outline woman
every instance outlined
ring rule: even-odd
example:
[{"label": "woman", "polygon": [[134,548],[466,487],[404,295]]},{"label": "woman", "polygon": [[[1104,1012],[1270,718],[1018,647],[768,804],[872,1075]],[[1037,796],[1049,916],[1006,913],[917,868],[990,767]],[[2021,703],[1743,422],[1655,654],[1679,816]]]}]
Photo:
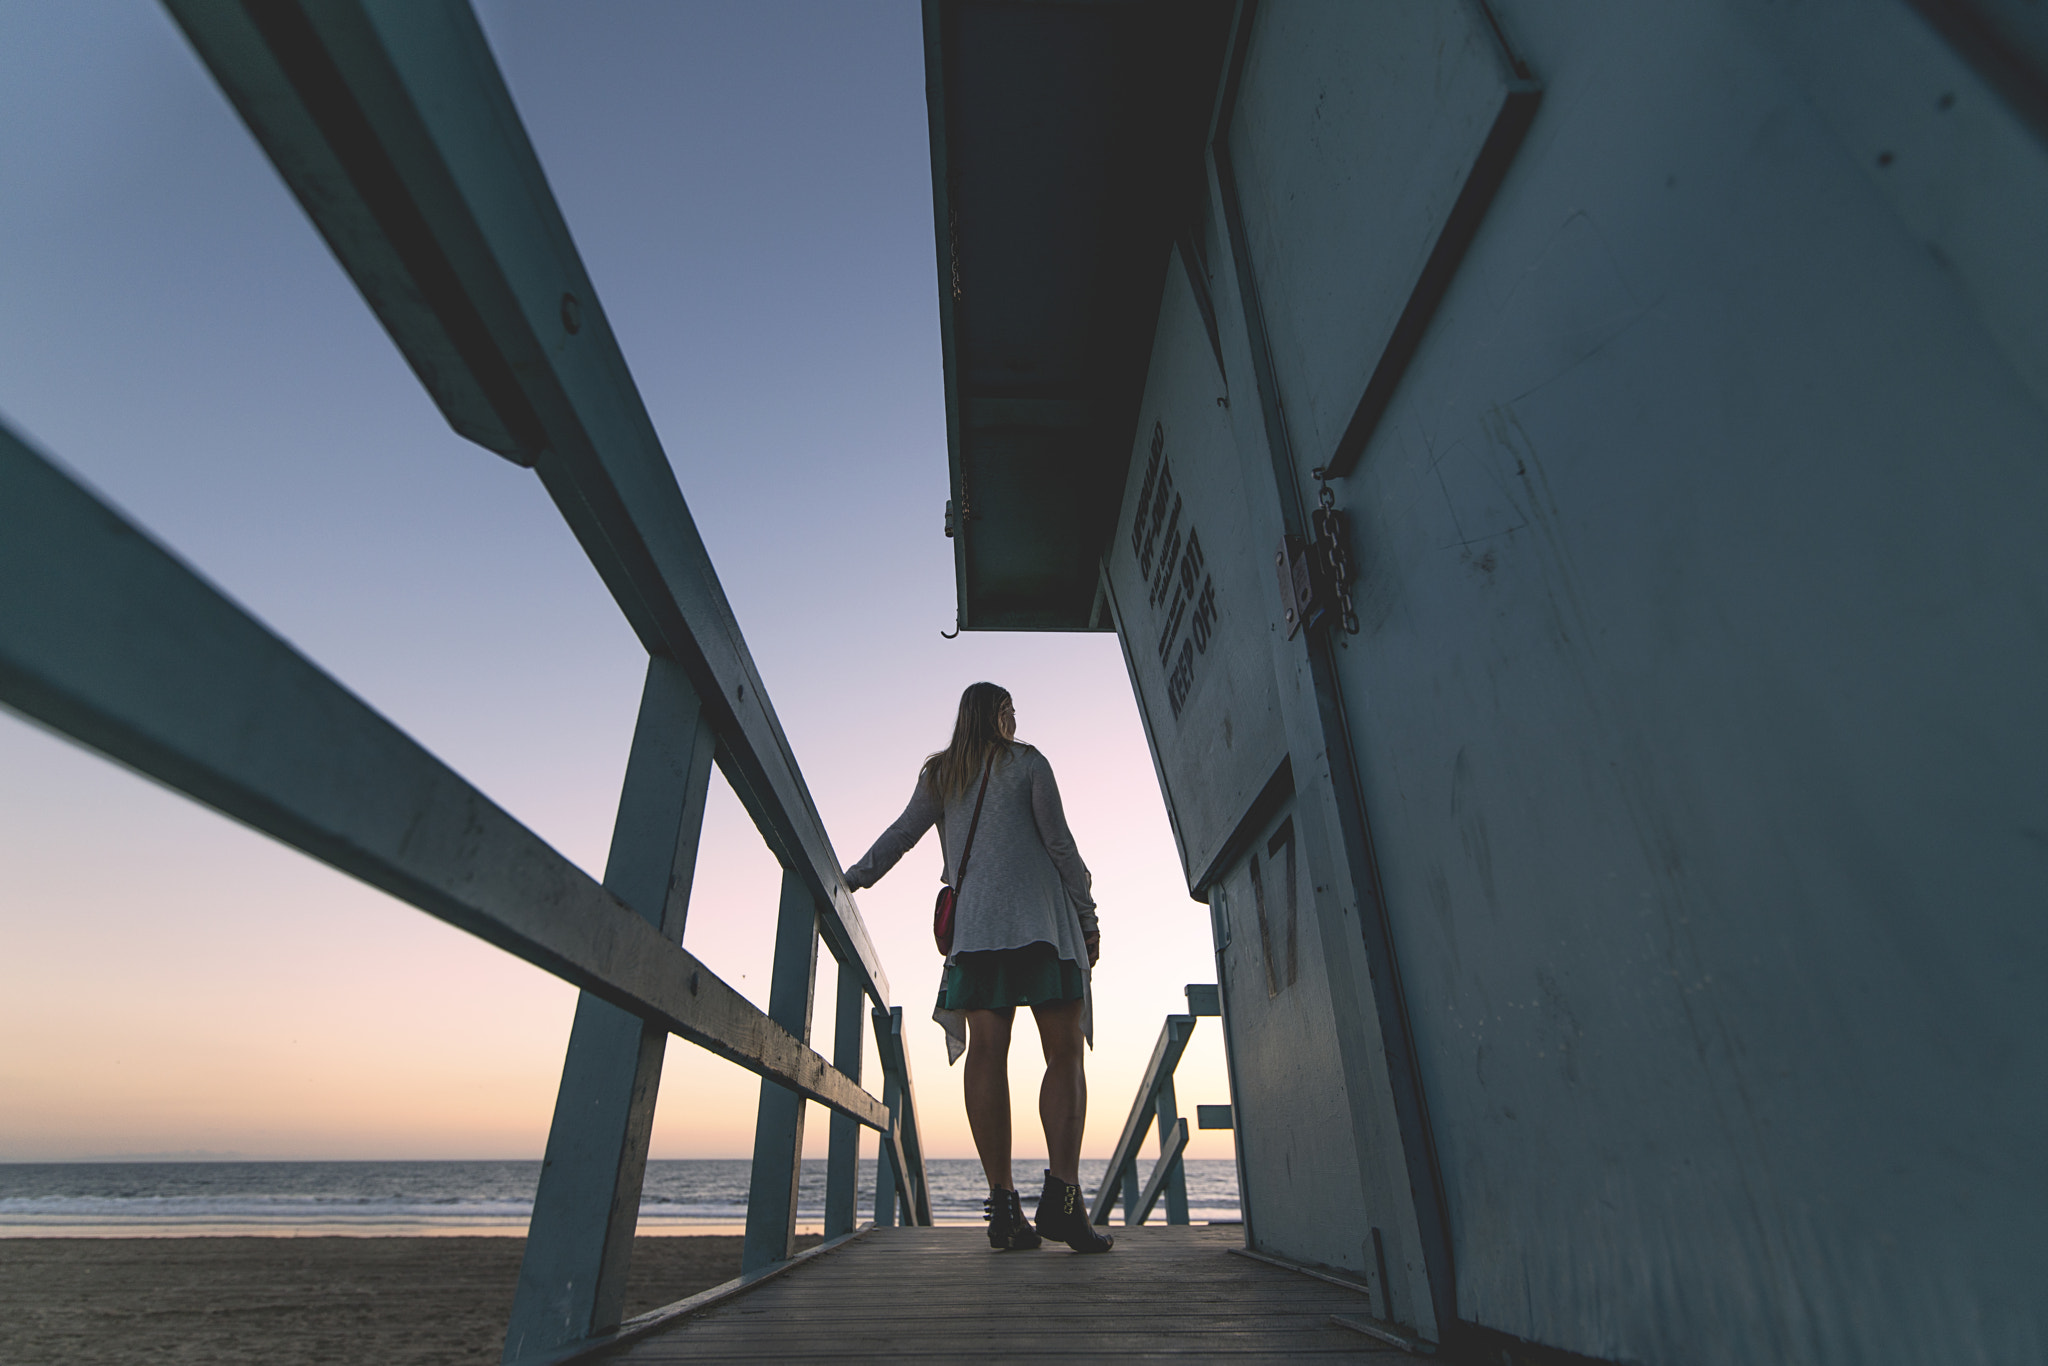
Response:
[{"label": "woman", "polygon": [[[1091,1226],[1078,1183],[1078,1159],[1085,1117],[1084,1036],[1092,1042],[1087,976],[1100,953],[1090,874],[1074,848],[1050,766],[1038,750],[1015,739],[1015,710],[1008,692],[983,681],[963,692],[950,745],[927,759],[905,811],[844,878],[853,889],[874,885],[936,822],[940,827],[945,881],[956,888],[955,933],[934,1017],[947,1027],[950,1060],[958,1061],[962,1017],[967,1034],[964,1088],[971,1131],[990,1187],[987,1209],[990,1243],[997,1251],[1037,1248],[1043,1234],[1082,1252],[1107,1252],[1114,1241]],[[1050,1163],[1034,1224],[1025,1218],[1011,1172],[1011,1126],[1007,1058],[1016,1006],[1032,1008],[1047,1066],[1038,1101]]]}]

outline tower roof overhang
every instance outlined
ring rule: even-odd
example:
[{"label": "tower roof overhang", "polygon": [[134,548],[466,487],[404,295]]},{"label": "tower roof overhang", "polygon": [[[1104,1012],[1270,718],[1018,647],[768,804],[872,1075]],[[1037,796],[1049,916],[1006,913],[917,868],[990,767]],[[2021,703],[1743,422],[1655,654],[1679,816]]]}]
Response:
[{"label": "tower roof overhang", "polygon": [[1108,630],[1098,598],[1098,568],[1125,479],[1170,245],[1191,220],[1201,186],[1201,158],[1231,16],[1229,0],[927,0],[924,17],[951,487],[948,528],[954,539],[959,626],[967,630]]}]

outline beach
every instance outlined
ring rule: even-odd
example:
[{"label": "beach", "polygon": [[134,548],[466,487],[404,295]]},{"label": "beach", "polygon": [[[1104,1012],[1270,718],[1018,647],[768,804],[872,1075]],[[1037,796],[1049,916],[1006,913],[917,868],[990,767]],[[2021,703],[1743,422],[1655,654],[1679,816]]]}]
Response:
[{"label": "beach", "polygon": [[[0,1360],[12,1366],[110,1366],[114,1363],[188,1364],[321,1362],[323,1366],[481,1366],[498,1361],[525,1239],[505,1236],[335,1237],[246,1237],[0,1238]],[[694,1235],[637,1238],[628,1280],[627,1316],[685,1297],[738,1275],[742,1239],[738,1236]]]},{"label": "beach", "polygon": [[[324,1366],[496,1363],[510,1309],[540,1166],[536,1160],[459,1161],[139,1161],[0,1164],[0,1362],[3,1366],[319,1362]],[[752,1170],[745,1159],[650,1159],[628,1285],[628,1316],[686,1297],[737,1276]],[[933,1157],[925,1165],[937,1222],[978,1226],[986,1184],[977,1160]],[[1195,1220],[1235,1219],[1238,1208],[1234,1162],[1190,1159],[1185,1166]],[[798,1201],[799,1246],[811,1246],[823,1221],[825,1163],[804,1163]],[[860,1210],[872,1209],[872,1159],[860,1164]],[[1100,1160],[1087,1160],[1081,1174],[1091,1190],[1102,1178]]]}]

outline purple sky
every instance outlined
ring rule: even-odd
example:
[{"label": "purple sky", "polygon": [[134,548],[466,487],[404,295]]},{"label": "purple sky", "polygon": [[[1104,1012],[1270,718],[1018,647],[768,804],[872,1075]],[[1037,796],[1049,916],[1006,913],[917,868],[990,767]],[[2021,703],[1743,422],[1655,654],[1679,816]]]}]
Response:
[{"label": "purple sky", "polygon": [[[1087,1152],[1107,1151],[1158,1029],[1186,983],[1215,979],[1205,909],[1187,899],[1122,661],[1111,636],[938,636],[953,624],[951,553],[940,526],[947,484],[919,10],[901,3],[482,5],[484,22],[843,861],[854,859],[900,808],[919,760],[945,740],[959,688],[988,677],[1016,693],[1021,732],[1053,760],[1082,853],[1095,869],[1105,935]],[[588,871],[600,875],[645,657],[532,475],[453,436],[167,16],[146,3],[0,4],[0,420],[72,470]],[[544,974],[0,711],[0,1161],[204,1150],[267,1157],[539,1156],[575,995]],[[926,927],[938,860],[930,839],[860,901],[907,1016],[930,1152],[970,1155],[958,1088],[928,1011],[939,968]],[[686,944],[749,996],[765,1002],[778,870],[717,778]],[[656,1156],[741,1155],[750,1150],[754,1078],[673,1042],[656,1130]],[[1203,1023],[1180,1070],[1182,1106],[1228,1100],[1215,1022]],[[1027,1028],[1018,1036],[1019,1154],[1043,1151],[1031,1115],[1036,1051]],[[1228,1156],[1228,1134],[1197,1134],[1191,1156]]]}]

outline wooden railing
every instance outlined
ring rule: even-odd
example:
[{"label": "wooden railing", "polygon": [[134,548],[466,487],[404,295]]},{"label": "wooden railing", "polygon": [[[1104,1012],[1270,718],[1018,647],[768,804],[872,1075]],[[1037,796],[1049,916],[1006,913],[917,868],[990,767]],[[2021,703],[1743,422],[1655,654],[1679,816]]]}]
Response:
[{"label": "wooden railing", "polygon": [[[581,987],[504,1359],[544,1359],[618,1324],[663,1050],[671,1033],[762,1075],[745,1257],[751,1269],[790,1255],[805,1100],[832,1110],[826,1233],[852,1230],[858,1127],[881,1131],[876,1221],[931,1221],[911,1083],[885,975],[652,424],[472,11],[458,0],[166,0],[171,12],[458,433],[536,472],[648,651],[649,666],[605,876],[599,884],[62,471],[0,428],[0,702]],[[709,774],[715,761],[784,868],[770,1006],[764,1014],[681,946]],[[808,1046],[819,939],[840,964],[833,1061]],[[885,1098],[859,1086],[864,1016],[877,1028]]]},{"label": "wooden railing", "polygon": [[[1167,1202],[1167,1223],[1182,1225],[1190,1223],[1182,1156],[1190,1136],[1187,1120],[1178,1114],[1173,1075],[1200,1016],[1221,1016],[1220,992],[1215,984],[1189,984],[1185,989],[1190,1013],[1169,1015],[1138,1086],[1136,1097],[1091,1206],[1090,1217],[1094,1224],[1107,1224],[1116,1204],[1123,1203],[1126,1225],[1143,1225],[1163,1193]],[[1141,1143],[1156,1124],[1160,1152],[1149,1177],[1141,1185],[1136,1170]],[[1199,1106],[1197,1114],[1203,1128],[1232,1128],[1229,1106]]]}]

